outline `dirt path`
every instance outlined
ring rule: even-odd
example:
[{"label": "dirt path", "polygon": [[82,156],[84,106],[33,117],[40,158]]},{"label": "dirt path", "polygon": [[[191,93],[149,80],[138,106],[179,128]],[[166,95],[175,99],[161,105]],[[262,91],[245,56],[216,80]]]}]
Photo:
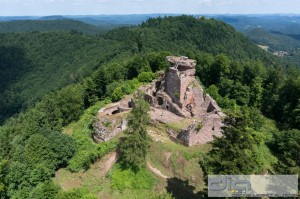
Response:
[{"label": "dirt path", "polygon": [[81,171],[77,173],[71,173],[69,170],[65,169],[61,169],[57,171],[54,180],[57,183],[61,186],[63,190],[67,191],[71,190],[75,188],[78,188],[93,181],[95,182],[95,185],[101,178],[105,178],[105,177],[107,173],[111,168],[117,160],[117,156],[116,152],[112,152],[108,154],[107,154],[99,160],[90,166],[92,167],[86,171]]},{"label": "dirt path", "polygon": [[154,167],[148,162],[147,165],[150,170],[157,175],[165,179],[169,178],[169,177],[161,173],[161,171]]},{"label": "dirt path", "polygon": [[117,153],[115,152],[111,152],[113,153],[108,154],[105,158],[102,163],[104,164],[101,166],[102,168],[99,173],[99,177],[104,177],[106,174],[117,160]]}]

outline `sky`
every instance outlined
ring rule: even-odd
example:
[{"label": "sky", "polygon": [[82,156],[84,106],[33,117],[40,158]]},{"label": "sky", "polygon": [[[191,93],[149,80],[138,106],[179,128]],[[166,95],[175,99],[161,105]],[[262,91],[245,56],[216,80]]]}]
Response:
[{"label": "sky", "polygon": [[300,0],[0,0],[0,16],[35,16],[58,15],[89,15],[112,14],[138,14],[161,13],[188,14],[261,14],[284,13],[289,13],[300,14]]}]

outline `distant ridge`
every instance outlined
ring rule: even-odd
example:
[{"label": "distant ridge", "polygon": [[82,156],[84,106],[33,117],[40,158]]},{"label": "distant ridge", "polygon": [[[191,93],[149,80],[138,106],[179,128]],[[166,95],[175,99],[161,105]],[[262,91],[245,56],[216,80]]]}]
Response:
[{"label": "distant ridge", "polygon": [[37,19],[40,20],[60,20],[69,19],[65,17],[60,15],[54,15],[50,16],[45,16]]},{"label": "distant ridge", "polygon": [[92,35],[99,34],[103,33],[107,31],[107,27],[97,27],[80,21],[69,19],[59,16],[51,16],[49,17],[43,17],[43,20],[20,20],[4,22],[0,22],[0,33],[23,32],[28,32],[37,31],[41,32],[60,31],[75,31],[83,33]]}]

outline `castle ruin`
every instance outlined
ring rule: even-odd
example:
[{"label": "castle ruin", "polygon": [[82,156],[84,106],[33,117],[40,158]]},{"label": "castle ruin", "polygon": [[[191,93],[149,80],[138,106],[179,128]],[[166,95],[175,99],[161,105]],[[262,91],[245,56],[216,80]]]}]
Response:
[{"label": "castle ruin", "polygon": [[[151,104],[151,117],[152,119],[162,123],[172,123],[181,122],[185,124],[180,132],[169,131],[169,135],[174,139],[176,139],[188,146],[203,144],[213,140],[214,136],[218,137],[222,136],[222,132],[221,128],[223,124],[222,120],[225,115],[212,97],[204,93],[203,89],[195,77],[195,71],[196,61],[185,57],[168,56],[166,59],[171,64],[167,73],[161,72],[159,74],[159,78],[148,85],[140,87],[139,90],[145,93],[145,99]],[[133,105],[132,98],[128,97],[119,102],[104,108],[99,111],[98,118],[105,118],[116,113],[119,113],[130,110]],[[112,137],[111,135],[115,136],[116,132],[120,132],[124,127],[124,121],[119,119],[118,124],[118,130],[104,130],[103,125],[99,125],[99,122],[94,125],[95,129],[94,139],[100,139],[105,141]],[[102,128],[102,132],[98,131]]]}]

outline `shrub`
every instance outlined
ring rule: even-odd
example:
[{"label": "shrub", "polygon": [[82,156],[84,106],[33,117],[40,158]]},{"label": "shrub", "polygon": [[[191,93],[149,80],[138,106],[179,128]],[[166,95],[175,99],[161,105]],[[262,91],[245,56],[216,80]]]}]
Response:
[{"label": "shrub", "polygon": [[197,123],[196,130],[199,131],[203,128],[203,124],[199,123],[198,125]]},{"label": "shrub", "polygon": [[114,91],[111,97],[113,102],[116,102],[122,99],[123,95],[123,92],[121,87],[117,87]]},{"label": "shrub", "polygon": [[118,164],[115,169],[112,171],[111,178],[112,182],[111,183],[112,188],[117,190],[132,189],[151,189],[155,181],[153,177],[149,171],[144,168],[135,173],[134,171],[130,169],[122,170],[120,166]]},{"label": "shrub", "polygon": [[138,75],[138,80],[141,82],[150,82],[155,78],[153,73],[151,72],[143,72]]}]

